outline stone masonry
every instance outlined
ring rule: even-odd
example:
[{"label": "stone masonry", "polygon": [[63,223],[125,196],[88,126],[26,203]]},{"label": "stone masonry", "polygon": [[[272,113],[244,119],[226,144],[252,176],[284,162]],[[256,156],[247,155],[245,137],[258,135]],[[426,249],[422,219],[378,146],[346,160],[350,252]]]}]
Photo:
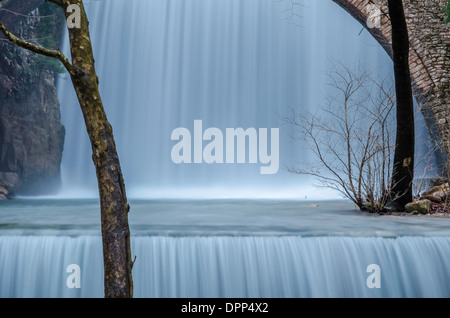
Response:
[{"label": "stone masonry", "polygon": [[[410,67],[414,90],[414,94],[420,106],[426,120],[431,136],[440,149],[437,154],[438,160],[442,164],[448,160],[447,154],[450,154],[450,23],[446,23],[446,12],[447,0],[403,0],[409,32],[411,48],[410,53]],[[378,41],[391,57],[392,56],[391,39],[391,27],[388,13],[387,0],[333,0],[362,24]],[[372,28],[367,25],[368,18],[374,18],[374,9],[380,9],[381,17],[380,24]]]}]

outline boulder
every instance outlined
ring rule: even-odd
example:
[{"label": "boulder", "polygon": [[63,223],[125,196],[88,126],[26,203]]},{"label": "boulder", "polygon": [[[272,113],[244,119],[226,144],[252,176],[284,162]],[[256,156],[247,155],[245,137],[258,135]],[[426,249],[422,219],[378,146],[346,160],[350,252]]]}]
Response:
[{"label": "boulder", "polygon": [[0,195],[0,201],[5,200],[7,200],[7,197],[5,195],[1,194]]},{"label": "boulder", "polygon": [[448,181],[447,183],[441,184],[443,185],[436,186],[423,193],[422,196],[432,195],[437,196],[434,194],[438,193],[442,193],[446,194],[446,193],[450,192],[450,189]]},{"label": "boulder", "polygon": [[1,172],[0,170],[0,187],[5,189],[8,193],[13,192],[19,185],[20,187],[20,179],[18,174],[17,173],[9,172]]},{"label": "boulder", "polygon": [[0,195],[2,195],[7,196],[9,192],[4,188],[0,186]]},{"label": "boulder", "polygon": [[421,200],[414,202],[408,203],[405,207],[406,212],[410,213],[414,213],[415,212],[421,214],[428,214],[430,211],[432,203],[430,200],[424,199],[425,200]]},{"label": "boulder", "polygon": [[438,197],[442,200],[440,201],[444,201],[450,196],[450,192],[435,192],[433,196],[436,197]]},{"label": "boulder", "polygon": [[425,200],[423,199],[429,200],[434,203],[441,203],[442,201],[442,199],[439,195],[438,197],[436,192],[435,195],[425,195],[420,198],[421,200]]}]

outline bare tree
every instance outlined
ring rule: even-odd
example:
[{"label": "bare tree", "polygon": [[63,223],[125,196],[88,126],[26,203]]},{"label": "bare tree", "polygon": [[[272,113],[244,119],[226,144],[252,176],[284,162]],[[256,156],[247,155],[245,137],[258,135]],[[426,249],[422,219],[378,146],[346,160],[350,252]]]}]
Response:
[{"label": "bare tree", "polygon": [[28,42],[12,34],[4,24],[0,22],[0,29],[9,41],[20,47],[42,55],[54,58],[60,61],[70,75],[84,117],[86,128],[92,145],[92,157],[96,170],[100,198],[104,269],[104,287],[105,297],[133,297],[132,267],[134,262],[131,257],[130,238],[130,231],[128,221],[129,206],[127,200],[124,182],[111,126],[107,119],[99,91],[99,81],[95,70],[94,59],[89,31],[89,25],[82,0],[46,0],[62,8],[67,20],[71,18],[74,6],[79,10],[80,27],[68,27],[72,62],[59,50],[48,49],[36,44]]},{"label": "bare tree", "polygon": [[372,212],[381,212],[385,210],[390,198],[392,160],[395,140],[392,136],[395,132],[395,96],[393,84],[388,80],[374,80],[367,71],[358,70],[354,71],[347,67],[340,65],[335,66],[329,77],[331,90],[330,95],[327,100],[327,105],[315,114],[299,114],[294,111],[283,120],[294,126],[293,138],[305,141],[312,153],[314,158],[307,164],[307,168],[299,169],[292,167],[287,169],[291,172],[316,177],[319,182],[318,186],[332,189],[337,191],[357,205],[360,209]]}]

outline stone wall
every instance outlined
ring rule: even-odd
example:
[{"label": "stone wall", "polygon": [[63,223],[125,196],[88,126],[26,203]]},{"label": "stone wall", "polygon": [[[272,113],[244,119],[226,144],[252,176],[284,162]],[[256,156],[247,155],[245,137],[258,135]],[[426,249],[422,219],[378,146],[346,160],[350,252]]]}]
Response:
[{"label": "stone wall", "polygon": [[[410,66],[415,96],[421,107],[431,134],[437,145],[441,147],[441,153],[437,152],[438,158],[443,163],[447,160],[446,154],[450,154],[450,23],[446,23],[447,15],[446,10],[447,0],[429,0],[425,1],[413,0],[403,0],[409,32],[411,48],[410,53]],[[387,0],[332,0],[342,7],[366,27],[392,57],[391,38],[391,27],[388,13]],[[380,28],[369,28],[366,21],[373,13],[373,4],[381,9],[381,23]]]}]

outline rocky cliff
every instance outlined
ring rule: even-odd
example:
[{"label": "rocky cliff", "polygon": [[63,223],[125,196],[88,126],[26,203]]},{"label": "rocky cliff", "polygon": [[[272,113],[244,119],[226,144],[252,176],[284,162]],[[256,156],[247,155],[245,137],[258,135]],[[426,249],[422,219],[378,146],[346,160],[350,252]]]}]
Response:
[{"label": "rocky cliff", "polygon": [[[48,194],[54,192],[60,184],[60,166],[62,155],[65,131],[60,119],[60,106],[57,98],[55,84],[55,74],[62,70],[58,62],[35,54],[17,47],[1,37],[0,42],[0,186],[8,191],[9,195],[17,194],[28,195]],[[58,48],[64,18],[60,16],[51,4],[44,4],[30,12],[22,12],[18,14],[8,11],[8,3],[18,3],[13,1],[3,2],[3,7],[0,13],[0,21],[4,22],[11,31],[22,38],[49,48]],[[22,8],[26,7],[27,1],[23,1]],[[22,15],[31,15],[27,17]]]}]

